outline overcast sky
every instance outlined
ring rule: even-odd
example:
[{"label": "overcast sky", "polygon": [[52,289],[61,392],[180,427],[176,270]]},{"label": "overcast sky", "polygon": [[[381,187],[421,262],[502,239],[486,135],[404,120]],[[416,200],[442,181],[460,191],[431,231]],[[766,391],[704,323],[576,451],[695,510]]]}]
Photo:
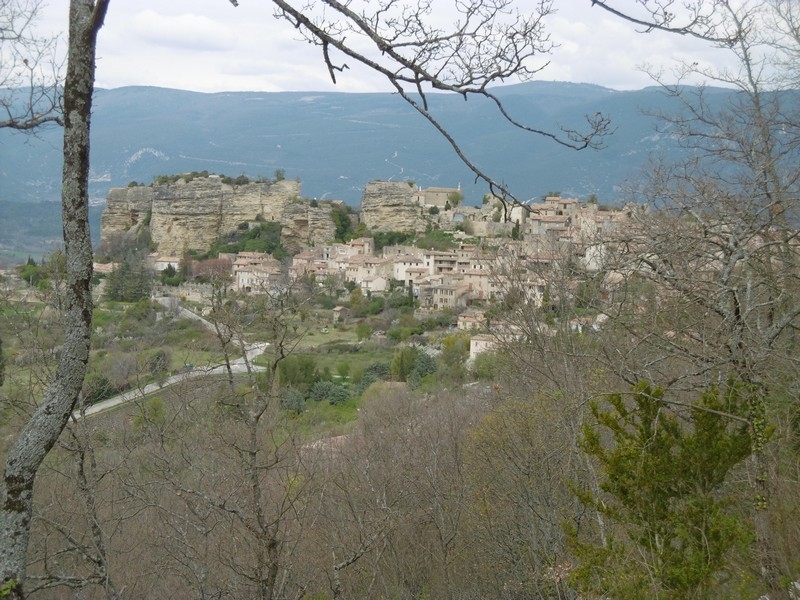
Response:
[{"label": "overcast sky", "polygon": [[[387,83],[364,71],[352,70],[340,75],[338,86],[331,83],[317,48],[298,40],[298,34],[288,23],[272,18],[272,3],[265,0],[241,0],[235,9],[228,0],[112,0],[106,22],[99,36],[97,86],[105,89],[133,85],[148,85],[206,92],[231,91],[391,91]],[[669,67],[676,58],[718,65],[730,59],[726,53],[690,38],[660,33],[640,34],[632,26],[590,6],[590,0],[558,0],[558,13],[547,20],[553,40],[561,44],[550,58],[551,64],[539,75],[541,80],[593,83],[616,89],[637,89],[654,83],[638,68],[645,62],[658,67]],[[53,31],[66,29],[68,0],[50,0],[42,15],[42,28]]]}]

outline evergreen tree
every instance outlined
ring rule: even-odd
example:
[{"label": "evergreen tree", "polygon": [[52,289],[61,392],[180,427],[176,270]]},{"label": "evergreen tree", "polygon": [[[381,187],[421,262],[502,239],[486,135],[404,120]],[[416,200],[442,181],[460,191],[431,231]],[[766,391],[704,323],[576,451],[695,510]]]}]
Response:
[{"label": "evergreen tree", "polygon": [[726,479],[732,468],[751,454],[751,442],[747,423],[740,416],[747,401],[746,388],[732,383],[722,389],[711,386],[685,415],[679,415],[664,400],[664,391],[643,381],[634,388],[630,400],[617,393],[608,399],[609,409],[604,411],[595,403],[591,408],[597,424],[584,426],[582,449],[597,462],[601,474],[600,493],[584,490],[577,491],[578,500],[601,515],[606,528],[597,541],[587,541],[575,529],[567,530],[571,548],[581,564],[573,573],[574,582],[584,591],[619,597],[676,598],[704,598],[719,584],[718,575],[729,567],[731,551],[748,540],[749,533],[744,521],[730,511],[735,497],[725,489]]},{"label": "evergreen tree", "polygon": [[356,237],[350,215],[350,211],[346,206],[338,205],[333,205],[331,211],[331,218],[335,226],[335,241],[340,242],[346,242]]},{"label": "evergreen tree", "polygon": [[390,366],[390,372],[392,380],[397,381],[406,381],[413,368],[418,355],[418,350],[410,346],[401,348],[395,351]]},{"label": "evergreen tree", "polygon": [[20,268],[19,274],[20,278],[31,286],[37,286],[41,280],[42,280],[47,276],[43,268],[39,266],[33,258],[29,257],[25,265]]},{"label": "evergreen tree", "polygon": [[412,389],[418,387],[422,379],[426,376],[436,372],[437,370],[437,364],[434,358],[424,351],[418,352],[413,364],[410,372],[407,378],[407,382]]},{"label": "evergreen tree", "polygon": [[152,288],[152,276],[141,258],[133,257],[128,257],[118,264],[106,278],[106,284],[104,292],[104,297],[109,300],[127,302],[136,302],[149,296]]}]

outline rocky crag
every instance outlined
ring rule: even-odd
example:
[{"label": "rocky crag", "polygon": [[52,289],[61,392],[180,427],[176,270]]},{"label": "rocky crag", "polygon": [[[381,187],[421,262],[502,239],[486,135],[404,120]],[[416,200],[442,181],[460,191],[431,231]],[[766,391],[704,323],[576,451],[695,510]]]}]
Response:
[{"label": "rocky crag", "polygon": [[323,244],[334,240],[335,226],[331,218],[331,203],[323,203],[313,206],[311,202],[300,199],[300,182],[293,180],[248,183],[241,185],[233,185],[223,182],[221,177],[211,176],[161,185],[110,189],[101,221],[101,241],[106,241],[116,235],[136,232],[140,226],[149,225],[152,240],[162,255],[179,255],[187,250],[206,251],[220,236],[235,230],[244,222],[260,222],[279,221],[282,225],[282,243],[289,251],[296,252],[307,246]]},{"label": "rocky crag", "polygon": [[360,214],[360,219],[369,231],[375,232],[399,231],[408,233],[424,231],[428,222],[423,215],[423,209],[415,199],[417,189],[413,184],[406,182],[372,181],[366,185],[362,198]]},{"label": "rocky crag", "polygon": [[[332,242],[335,236],[335,225],[331,216],[332,202],[314,202],[300,198],[301,189],[299,181],[287,180],[267,182],[253,182],[240,185],[226,184],[220,176],[185,178],[168,184],[111,189],[107,197],[107,204],[101,219],[101,241],[107,241],[118,235],[136,233],[142,226],[149,226],[152,241],[161,255],[179,255],[188,250],[206,252],[220,236],[235,230],[243,223],[278,221],[282,226],[282,245],[293,254],[309,246],[316,246]],[[402,231],[407,233],[424,231],[428,222],[421,207],[415,199],[416,187],[406,182],[372,181],[365,186],[359,218],[370,232]]]}]

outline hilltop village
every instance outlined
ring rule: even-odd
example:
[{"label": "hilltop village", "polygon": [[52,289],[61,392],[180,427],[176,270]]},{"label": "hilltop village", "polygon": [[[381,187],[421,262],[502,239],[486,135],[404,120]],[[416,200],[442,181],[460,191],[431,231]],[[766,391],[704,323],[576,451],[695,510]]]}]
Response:
[{"label": "hilltop village", "polygon": [[[800,254],[794,193],[752,195],[757,184],[718,195],[721,178],[699,188],[658,186],[641,191],[648,204],[609,209],[592,197],[578,200],[552,192],[518,205],[493,196],[465,198],[459,186],[422,188],[413,182],[371,181],[357,210],[338,200],[303,198],[299,180],[216,176],[204,172],[158,177],[153,185],[132,184],[109,192],[91,287],[90,350],[69,435],[43,477],[40,514],[73,517],[73,506],[102,510],[102,521],[88,511],[75,534],[37,540],[38,573],[48,569],[47,555],[67,556],[75,542],[94,549],[94,522],[105,523],[121,583],[144,596],[164,597],[185,584],[200,596],[253,597],[251,582],[271,571],[300,597],[375,597],[549,598],[554,597],[766,597],[755,578],[755,522],[796,523],[798,424],[797,366]],[[71,291],[64,253],[56,252],[38,265],[32,258],[2,283],[10,301],[0,321],[8,396],[7,431],[24,415],[63,355],[64,300]],[[779,527],[765,539],[785,564],[798,564],[798,529]],[[61,481],[65,464],[102,466],[72,478],[74,492]],[[133,539],[143,568],[127,569]],[[605,533],[622,541],[616,556],[604,546]],[[179,579],[151,577],[166,565]],[[277,552],[254,565],[258,548]],[[82,476],[101,473],[87,493]],[[337,576],[354,592],[338,593]],[[784,581],[798,581],[787,568]]]},{"label": "hilltop village", "polygon": [[[153,250],[147,260],[152,271],[179,270],[189,257],[206,254],[221,237],[278,223],[281,243],[288,256],[253,251],[221,252],[209,258],[217,271],[228,271],[233,289],[246,294],[265,293],[302,278],[310,278],[319,286],[359,289],[366,298],[401,289],[414,298],[417,310],[430,312],[453,311],[461,328],[482,327],[484,310],[469,310],[504,300],[511,288],[527,302],[539,307],[549,292],[541,271],[556,263],[568,261],[587,276],[600,271],[604,239],[630,222],[631,211],[607,209],[591,201],[549,196],[539,202],[510,207],[487,195],[479,206],[465,206],[460,188],[421,188],[410,182],[373,181],[366,185],[358,213],[340,202],[300,199],[300,182],[289,180],[232,182],[218,175],[172,177],[167,183],[111,190],[102,220],[102,243],[108,245],[120,237],[133,236],[148,226]],[[344,306],[333,309],[337,319],[348,311]],[[568,286],[573,292],[582,284],[578,279]],[[97,265],[98,271],[108,271],[113,265]]]}]

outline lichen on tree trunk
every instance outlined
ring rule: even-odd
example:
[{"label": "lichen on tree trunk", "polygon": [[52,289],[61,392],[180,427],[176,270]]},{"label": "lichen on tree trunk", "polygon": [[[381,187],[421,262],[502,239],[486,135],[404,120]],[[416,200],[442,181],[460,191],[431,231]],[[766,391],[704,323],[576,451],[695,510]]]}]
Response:
[{"label": "lichen on tree trunk", "polygon": [[2,593],[8,598],[22,598],[32,511],[32,495],[36,474],[42,462],[61,434],[77,401],[83,382],[89,355],[92,312],[91,286],[92,270],[92,253],[88,215],[89,133],[95,73],[95,54],[97,34],[103,22],[109,0],[71,0],[69,18],[68,66],[64,89],[64,129],[62,189],[62,215],[64,248],[66,259],[66,310],[64,314],[65,338],[57,371],[36,411],[22,428],[7,454],[0,498],[0,572]]}]

